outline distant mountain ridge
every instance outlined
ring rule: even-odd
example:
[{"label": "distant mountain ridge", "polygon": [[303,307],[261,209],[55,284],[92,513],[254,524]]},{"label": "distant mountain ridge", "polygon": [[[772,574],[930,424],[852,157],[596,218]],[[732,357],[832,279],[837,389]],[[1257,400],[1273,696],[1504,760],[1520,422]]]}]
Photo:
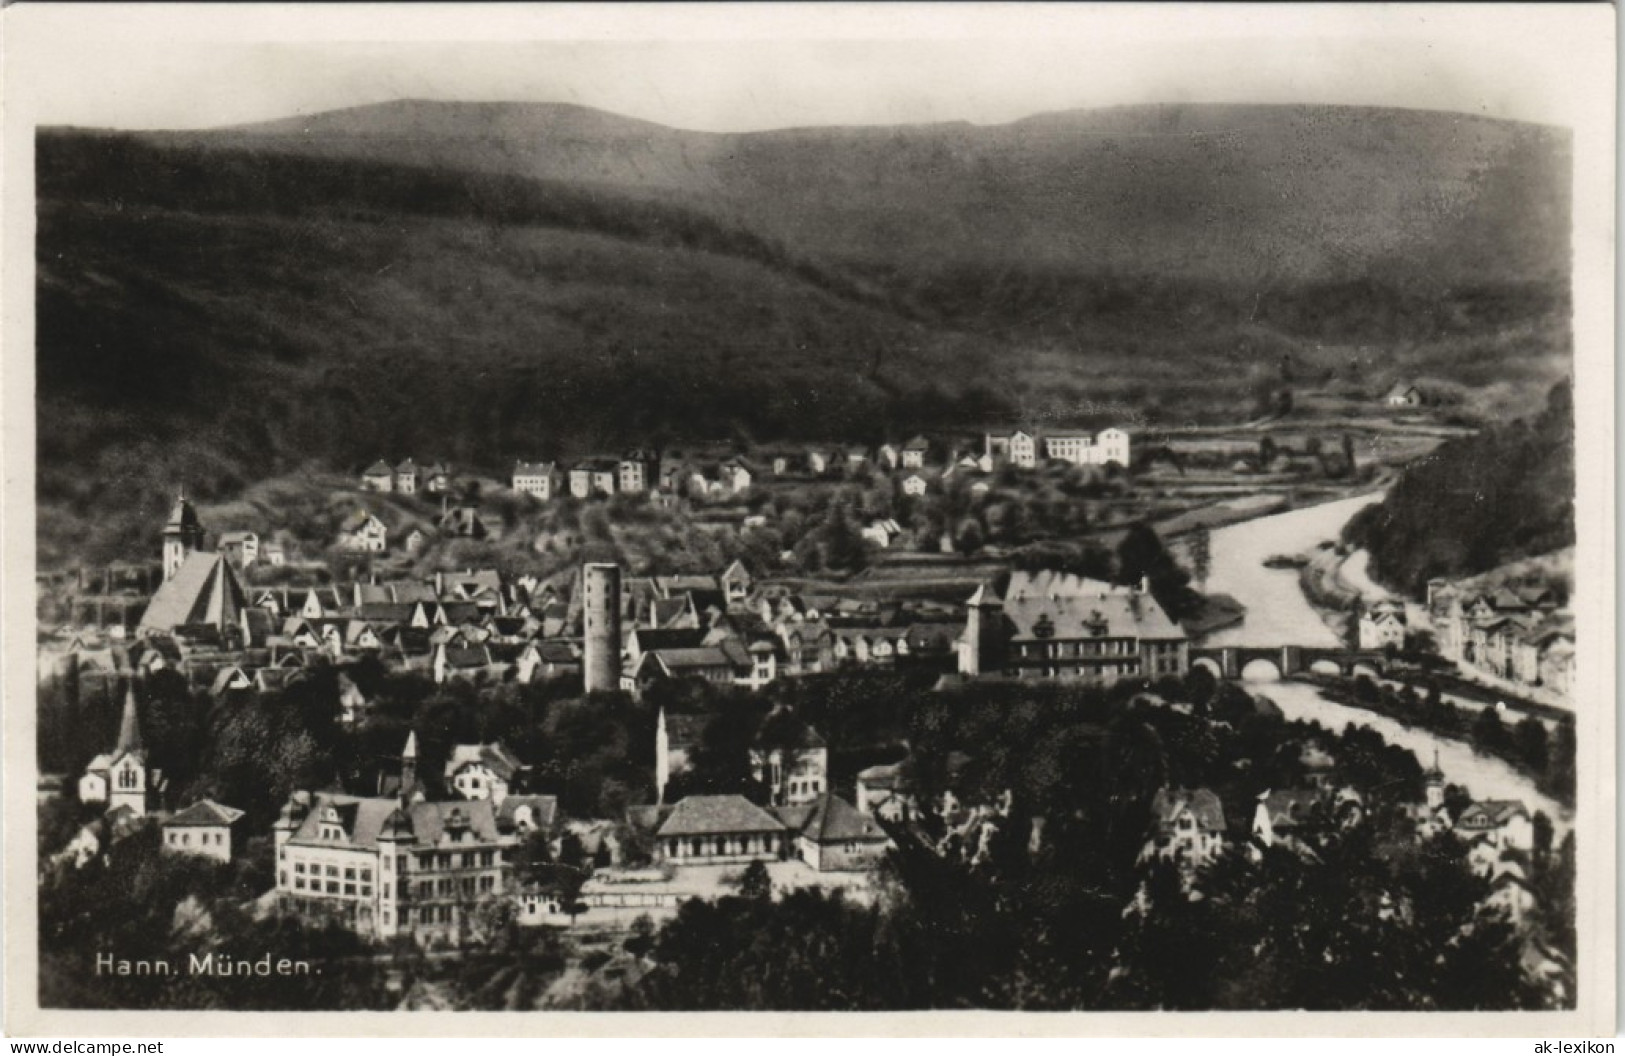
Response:
[{"label": "distant mountain ridge", "polygon": [[1388,385],[1395,377],[1432,378],[1467,393],[1495,389],[1497,407],[1539,397],[1569,370],[1567,139],[1560,131],[1454,115],[1306,107],[1177,107],[1042,116],[1002,126],[800,129],[736,135],[684,132],[578,107],[401,102],[224,131],[132,133],[44,129],[36,136],[39,533],[45,557],[126,555],[183,482],[203,500],[311,463],[345,471],[383,455],[444,458],[499,474],[513,461],[701,439],[893,438],[1025,415],[1078,425],[1085,408],[1130,408],[1143,421],[1236,420],[1289,373],[1300,390]]},{"label": "distant mountain ridge", "polygon": [[1040,114],[1002,125],[943,124],[814,128],[727,134],[680,130],[574,105],[542,103],[456,103],[406,100],[214,131],[155,134],[157,141],[444,167],[603,187],[703,209],[815,254],[886,269],[927,255],[947,263],[988,260],[1099,271],[1256,280],[1273,276],[1340,279],[1376,272],[1451,281],[1548,279],[1567,272],[1569,140],[1564,130],[1470,115],[1362,107],[1217,104],[1122,107]]}]

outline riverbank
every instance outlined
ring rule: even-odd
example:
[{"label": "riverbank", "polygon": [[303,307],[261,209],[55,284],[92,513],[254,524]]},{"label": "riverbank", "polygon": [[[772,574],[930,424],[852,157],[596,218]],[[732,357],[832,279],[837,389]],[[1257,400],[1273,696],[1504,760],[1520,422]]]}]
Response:
[{"label": "riverbank", "polygon": [[1320,687],[1306,682],[1292,681],[1247,687],[1249,691],[1269,699],[1288,720],[1313,721],[1328,729],[1340,730],[1350,725],[1369,727],[1390,744],[1410,751],[1424,766],[1436,759],[1448,782],[1462,787],[1475,800],[1514,800],[1524,803],[1532,812],[1541,811],[1552,819],[1560,837],[1573,826],[1574,809],[1541,790],[1529,776],[1500,758],[1476,752],[1470,743],[1402,723],[1386,715],[1326,698]]},{"label": "riverbank", "polygon": [[[1243,623],[1210,634],[1202,645],[1277,648],[1286,642],[1310,647],[1341,648],[1343,643],[1304,596],[1297,569],[1266,567],[1270,556],[1313,552],[1323,542],[1339,540],[1343,526],[1357,511],[1381,498],[1380,491],[1269,516],[1211,533],[1212,572],[1206,585],[1208,592],[1230,594],[1248,610]],[[1573,811],[1538,787],[1534,778],[1498,757],[1478,754],[1468,742],[1402,722],[1391,716],[1326,697],[1319,686],[1308,682],[1289,681],[1245,687],[1271,701],[1287,718],[1314,721],[1337,731],[1350,724],[1372,728],[1391,744],[1407,749],[1426,765],[1437,755],[1448,780],[1467,789],[1475,799],[1520,800],[1568,827]],[[1473,717],[1471,709],[1457,704],[1461,715]]]},{"label": "riverbank", "polygon": [[1384,716],[1410,729],[1422,731],[1457,742],[1482,756],[1498,759],[1569,810],[1574,804],[1575,738],[1571,723],[1553,736],[1539,718],[1526,714],[1510,725],[1496,708],[1488,707],[1471,714],[1447,700],[1424,698],[1414,692],[1396,691],[1389,685],[1367,682],[1365,687],[1348,679],[1309,674],[1296,676],[1294,680],[1314,685],[1322,697],[1340,705]]}]

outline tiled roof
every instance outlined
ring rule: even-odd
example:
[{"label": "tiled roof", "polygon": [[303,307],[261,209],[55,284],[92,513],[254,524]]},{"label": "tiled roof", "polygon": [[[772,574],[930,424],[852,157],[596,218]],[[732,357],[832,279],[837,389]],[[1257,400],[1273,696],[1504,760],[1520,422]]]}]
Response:
[{"label": "tiled roof", "polygon": [[217,803],[206,798],[193,804],[164,821],[165,827],[230,826],[244,815],[244,811]]},{"label": "tiled roof", "polygon": [[904,786],[903,763],[879,764],[860,771],[857,777],[866,787],[874,789],[890,789],[895,790]]},{"label": "tiled roof", "polygon": [[859,812],[855,807],[833,794],[825,793],[816,802],[810,816],[800,831],[802,835],[820,843],[841,842],[855,840],[883,840],[887,838],[877,823],[871,818]]},{"label": "tiled roof", "polygon": [[392,471],[387,463],[380,459],[367,468],[364,472],[362,476],[392,476]]},{"label": "tiled roof", "polygon": [[733,663],[721,649],[712,647],[662,649],[651,652],[668,671],[686,670],[711,667],[733,667]]},{"label": "tiled roof", "polygon": [[[388,819],[400,807],[396,798],[365,798],[339,794],[318,793],[313,806],[289,841],[305,844],[334,845],[334,841],[322,841],[319,837],[321,816],[327,806],[337,807],[349,837],[338,845],[370,848],[376,847],[378,836]],[[498,837],[495,812],[489,800],[442,802],[417,802],[409,805],[404,812],[418,843],[428,845],[437,842],[453,814],[461,815],[476,838],[484,842],[494,842]]]},{"label": "tiled roof", "polygon": [[236,621],[240,610],[246,605],[242,590],[231,568],[221,555],[196,551],[189,554],[174,575],[161,585],[141,618],[140,629],[165,631],[181,625],[209,623],[217,625]]},{"label": "tiled roof", "polygon": [[1066,593],[1059,590],[1040,592],[1032,590],[1017,592],[1017,572],[1004,600],[1004,614],[1012,625],[1016,639],[1050,638],[1064,640],[1098,636],[1163,640],[1185,639],[1185,631],[1170,619],[1151,594],[1111,587],[1101,593]]},{"label": "tiled roof", "polygon": [[658,834],[663,837],[693,835],[771,832],[783,831],[783,822],[740,795],[698,795],[683,798],[660,827]]},{"label": "tiled roof", "polygon": [[475,745],[455,745],[445,767],[445,774],[449,778],[465,765],[482,763],[502,780],[510,782],[526,766],[504,744],[496,743]]},{"label": "tiled roof", "polygon": [[545,829],[551,827],[557,815],[557,797],[549,795],[510,795],[504,798],[497,812],[497,823],[500,829],[511,829],[515,822],[515,815],[521,812],[521,808],[529,808],[533,822],[539,828]]},{"label": "tiled roof", "polygon": [[638,628],[633,631],[640,651],[700,648],[707,632],[702,628]]}]

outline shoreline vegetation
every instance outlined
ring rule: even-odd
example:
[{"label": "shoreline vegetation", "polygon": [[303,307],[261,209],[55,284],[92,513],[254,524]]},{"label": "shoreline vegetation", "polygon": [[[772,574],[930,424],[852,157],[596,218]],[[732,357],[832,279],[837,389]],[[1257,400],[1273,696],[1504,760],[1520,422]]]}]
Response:
[{"label": "shoreline vegetation", "polygon": [[1293,679],[1313,685],[1330,701],[1390,718],[1402,725],[1470,746],[1477,754],[1498,759],[1534,783],[1536,787],[1570,809],[1575,806],[1574,787],[1576,736],[1572,715],[1558,720],[1554,732],[1549,733],[1540,718],[1530,714],[1509,725],[1493,705],[1480,709],[1476,715],[1443,698],[1437,686],[1430,686],[1425,698],[1409,682],[1398,690],[1360,675],[1353,679],[1302,673]]}]

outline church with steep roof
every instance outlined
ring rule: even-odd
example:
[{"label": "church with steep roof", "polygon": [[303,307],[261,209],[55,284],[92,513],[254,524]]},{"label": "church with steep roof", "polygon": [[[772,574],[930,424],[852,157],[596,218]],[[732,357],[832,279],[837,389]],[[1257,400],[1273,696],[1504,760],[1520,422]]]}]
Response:
[{"label": "church with steep roof", "polygon": [[109,814],[125,808],[134,816],[143,817],[162,808],[167,782],[160,770],[150,766],[142,738],[133,680],[126,692],[118,739],[113,750],[96,756],[88,765],[79,783],[79,800],[88,804],[106,803]]},{"label": "church with steep roof", "polygon": [[247,600],[230,562],[221,554],[203,550],[205,532],[194,507],[183,495],[179,495],[163,530],[162,560],[164,579],[137,626],[138,635],[167,634],[186,627],[211,627],[223,634],[236,630]]}]

